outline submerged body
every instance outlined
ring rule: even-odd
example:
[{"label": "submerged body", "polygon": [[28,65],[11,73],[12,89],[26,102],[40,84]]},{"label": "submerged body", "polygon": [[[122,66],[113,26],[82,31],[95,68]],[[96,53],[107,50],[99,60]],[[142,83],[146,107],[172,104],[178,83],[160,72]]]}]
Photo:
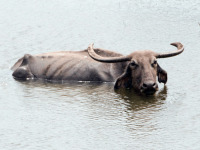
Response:
[{"label": "submerged body", "polygon": [[[126,62],[122,63],[103,63],[96,61],[89,56],[87,49],[82,51],[66,51],[46,53],[38,55],[31,55],[27,54],[23,57],[12,67],[13,73],[13,77],[17,79],[23,79],[21,80],[30,79],[42,79],[46,80],[67,81],[85,81],[108,82],[113,82],[123,73],[126,66]],[[107,50],[95,49],[96,52],[100,55],[110,57],[122,56],[121,54],[115,53]]]}]

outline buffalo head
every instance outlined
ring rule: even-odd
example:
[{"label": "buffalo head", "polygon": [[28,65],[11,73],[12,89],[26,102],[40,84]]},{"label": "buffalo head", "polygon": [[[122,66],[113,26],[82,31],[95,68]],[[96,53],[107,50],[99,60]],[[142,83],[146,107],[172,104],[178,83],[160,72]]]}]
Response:
[{"label": "buffalo head", "polygon": [[124,72],[121,76],[117,78],[115,85],[115,89],[122,88],[133,88],[143,93],[150,94],[154,94],[158,89],[158,85],[156,79],[158,76],[158,80],[161,84],[161,82],[165,84],[167,81],[167,72],[160,67],[157,61],[158,58],[165,58],[175,56],[183,52],[184,48],[182,44],[177,42],[178,43],[171,43],[171,45],[176,46],[177,50],[171,52],[163,53],[157,53],[149,50],[137,51],[134,52],[126,56],[114,57],[103,57],[95,53],[93,49],[93,44],[91,44],[88,48],[88,52],[91,57],[96,60],[102,62],[108,63],[127,62],[126,64],[127,64]]}]

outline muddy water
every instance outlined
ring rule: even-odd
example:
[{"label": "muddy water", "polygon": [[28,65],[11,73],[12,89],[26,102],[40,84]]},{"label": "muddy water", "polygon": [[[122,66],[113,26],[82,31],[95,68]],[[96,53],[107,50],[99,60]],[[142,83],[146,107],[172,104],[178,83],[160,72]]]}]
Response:
[{"label": "muddy water", "polygon": [[[77,0],[58,1],[48,0],[33,1],[1,0],[0,5],[0,101],[0,149],[31,149],[35,150],[50,149],[125,149],[200,149],[199,141],[200,137],[200,107],[200,68],[199,64],[200,52],[200,12],[200,4],[199,0],[165,2],[154,0],[149,1],[107,0],[100,1],[92,0],[81,1]],[[159,84],[159,90],[155,96],[142,96],[130,91],[114,91],[112,83],[75,83],[55,84],[37,81],[20,82],[13,79],[9,68],[14,64],[16,60],[26,53],[33,54],[61,50],[78,50],[85,49],[90,43],[94,42],[96,47],[113,50],[126,55],[137,49],[149,49],[161,52],[175,50],[169,43],[181,41],[185,46],[185,50],[181,55],[171,58],[158,60],[160,66],[168,72],[168,82],[166,86]]]}]

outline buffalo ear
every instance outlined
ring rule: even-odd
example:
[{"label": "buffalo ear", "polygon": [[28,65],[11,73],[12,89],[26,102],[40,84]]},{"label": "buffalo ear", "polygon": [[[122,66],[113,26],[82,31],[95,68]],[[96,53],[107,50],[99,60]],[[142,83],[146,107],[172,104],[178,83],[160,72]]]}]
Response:
[{"label": "buffalo ear", "polygon": [[161,83],[162,81],[162,83],[166,84],[167,80],[167,72],[158,65],[157,66],[157,74],[159,83]]},{"label": "buffalo ear", "polygon": [[130,68],[128,67],[124,73],[119,77],[115,83],[114,89],[115,87],[115,89],[124,88],[130,88],[132,83],[131,74]]}]

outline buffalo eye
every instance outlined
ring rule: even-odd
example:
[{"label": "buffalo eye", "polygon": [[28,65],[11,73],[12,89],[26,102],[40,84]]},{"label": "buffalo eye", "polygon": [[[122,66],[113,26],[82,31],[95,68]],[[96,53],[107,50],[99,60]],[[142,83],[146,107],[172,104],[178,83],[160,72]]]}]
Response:
[{"label": "buffalo eye", "polygon": [[130,66],[135,68],[139,65],[137,64],[136,64],[133,60],[130,64]]},{"label": "buffalo eye", "polygon": [[151,64],[152,66],[153,67],[157,65],[157,60],[153,60],[155,61]]}]

